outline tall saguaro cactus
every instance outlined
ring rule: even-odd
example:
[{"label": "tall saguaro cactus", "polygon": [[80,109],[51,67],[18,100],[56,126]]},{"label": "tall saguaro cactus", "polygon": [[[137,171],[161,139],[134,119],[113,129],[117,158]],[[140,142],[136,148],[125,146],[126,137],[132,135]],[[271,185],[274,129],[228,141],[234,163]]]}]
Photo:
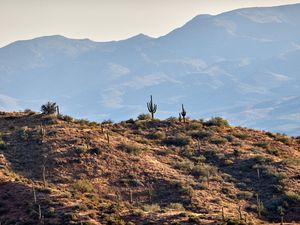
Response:
[{"label": "tall saguaro cactus", "polygon": [[184,108],[184,106],[182,103],[182,112],[181,113],[183,120],[184,124],[186,121],[186,112]]},{"label": "tall saguaro cactus", "polygon": [[151,94],[150,98],[150,102],[147,103],[147,106],[148,110],[151,114],[152,121],[154,119],[154,115],[157,109],[157,105],[153,103],[152,96]]}]

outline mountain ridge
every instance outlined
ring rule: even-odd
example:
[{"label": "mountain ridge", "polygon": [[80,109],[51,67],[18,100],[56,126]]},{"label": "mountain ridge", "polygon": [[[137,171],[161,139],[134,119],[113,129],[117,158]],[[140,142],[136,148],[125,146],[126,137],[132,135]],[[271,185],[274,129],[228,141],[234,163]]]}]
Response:
[{"label": "mountain ridge", "polygon": [[[49,100],[56,101],[66,113],[79,117],[86,117],[98,121],[112,117],[121,120],[128,117],[133,117],[144,111],[145,100],[152,94],[159,103],[159,117],[165,118],[171,114],[176,116],[179,106],[184,103],[193,117],[216,116],[213,112],[217,112],[221,116],[226,116],[234,125],[243,124],[256,128],[297,135],[300,129],[300,117],[290,114],[296,120],[284,120],[283,117],[288,117],[288,109],[262,114],[268,123],[263,126],[252,121],[251,117],[241,118],[235,114],[243,115],[243,111],[230,113],[233,106],[240,109],[267,101],[275,101],[293,96],[299,96],[300,79],[297,73],[299,69],[297,58],[299,53],[300,37],[298,18],[300,10],[300,4],[262,8],[241,9],[216,15],[195,17],[184,25],[161,37],[154,38],[141,34],[119,41],[99,42],[83,39],[69,39],[62,36],[49,37],[14,43],[0,49],[0,110],[15,110],[30,108],[37,110],[40,105]],[[275,124],[287,122],[286,127],[294,126],[293,130],[285,129]],[[263,13],[267,10],[268,14]]]}]

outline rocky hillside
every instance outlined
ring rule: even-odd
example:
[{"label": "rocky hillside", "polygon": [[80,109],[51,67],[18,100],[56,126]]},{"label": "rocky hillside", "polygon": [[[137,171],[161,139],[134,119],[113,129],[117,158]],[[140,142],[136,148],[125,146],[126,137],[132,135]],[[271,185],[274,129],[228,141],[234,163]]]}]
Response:
[{"label": "rocky hillside", "polygon": [[282,219],[285,224],[300,223],[300,139],[268,132],[229,126],[226,121],[216,117],[208,121],[196,120],[188,120],[185,124],[172,117],[166,120],[149,120],[147,115],[142,115],[136,120],[132,119],[115,124],[107,121],[100,124],[83,120],[76,120],[68,116],[47,116],[29,111],[16,113],[0,113],[0,224],[158,224],[260,224],[279,223]]}]

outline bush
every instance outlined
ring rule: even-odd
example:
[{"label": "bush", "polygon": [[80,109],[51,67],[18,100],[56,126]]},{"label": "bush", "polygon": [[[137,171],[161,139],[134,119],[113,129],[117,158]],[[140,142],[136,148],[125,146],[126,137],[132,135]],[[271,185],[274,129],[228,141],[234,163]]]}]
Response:
[{"label": "bush", "polygon": [[142,206],[142,209],[147,212],[153,212],[160,211],[160,206],[158,204],[154,204],[148,205],[150,204],[146,204]]},{"label": "bush", "polygon": [[207,131],[193,131],[188,134],[193,138],[201,140],[202,139],[208,138],[212,136],[212,133]]},{"label": "bush", "polygon": [[209,165],[198,165],[194,167],[193,168],[191,173],[193,176],[200,177],[198,176],[216,175],[217,173],[217,172],[216,168]]},{"label": "bush", "polygon": [[218,145],[220,144],[224,144],[228,141],[227,140],[226,138],[218,137],[214,137],[210,139],[210,143]]},{"label": "bush", "polygon": [[181,146],[185,146],[190,144],[191,143],[191,139],[188,137],[184,135],[175,135],[177,136],[169,137],[163,140],[163,144],[168,145]]},{"label": "bush", "polygon": [[242,199],[249,200],[253,197],[253,193],[248,191],[242,191],[237,194],[238,199]]},{"label": "bush", "polygon": [[163,132],[158,131],[154,133],[151,133],[145,136],[149,139],[164,139],[165,137],[165,133]]},{"label": "bush", "polygon": [[143,113],[141,114],[137,117],[139,121],[140,120],[151,120],[151,115],[149,114],[145,114]]},{"label": "bush", "polygon": [[6,149],[6,145],[0,138],[0,150],[5,150]]},{"label": "bush", "polygon": [[48,115],[55,114],[57,110],[57,106],[55,102],[47,102],[47,103],[41,106],[41,110],[43,114]]},{"label": "bush", "polygon": [[253,146],[264,148],[268,148],[269,144],[270,143],[264,142],[258,142],[253,144],[255,145]]},{"label": "bush", "polygon": [[246,140],[249,136],[248,134],[238,133],[234,133],[233,135],[238,138],[242,140]]},{"label": "bush", "polygon": [[91,183],[87,180],[77,180],[72,186],[73,190],[83,193],[93,192],[91,191],[93,191],[93,187]]},{"label": "bush", "polygon": [[204,123],[206,124],[204,125],[211,126],[215,126],[222,127],[229,126],[229,125],[228,121],[220,117],[214,117],[212,118]]},{"label": "bush", "polygon": [[189,160],[183,160],[185,161],[178,162],[176,163],[174,167],[176,168],[174,169],[179,169],[187,172],[191,171],[193,167],[193,163]]},{"label": "bush", "polygon": [[142,152],[140,151],[144,150],[142,149],[138,146],[135,144],[125,143],[123,143],[119,145],[119,149],[120,148],[128,153],[134,154],[138,154]]},{"label": "bush", "polygon": [[180,203],[170,203],[168,206],[169,209],[179,210],[183,210],[181,211],[185,210],[184,206]]},{"label": "bush", "polygon": [[73,122],[74,120],[75,119],[70,116],[66,115],[59,115],[58,118],[67,122]]}]

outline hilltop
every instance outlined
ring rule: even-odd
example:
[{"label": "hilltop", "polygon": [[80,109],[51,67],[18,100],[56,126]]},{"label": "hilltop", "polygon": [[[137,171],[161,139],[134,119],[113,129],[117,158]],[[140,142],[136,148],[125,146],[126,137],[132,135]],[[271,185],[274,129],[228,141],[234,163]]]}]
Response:
[{"label": "hilltop", "polygon": [[100,124],[83,120],[76,120],[68,116],[48,116],[29,111],[14,113],[2,112],[0,116],[0,224],[187,224],[264,224],[274,222],[279,223],[282,216],[285,223],[300,223],[300,139],[273,133],[238,127],[231,127],[222,118],[215,118],[208,121],[189,119],[186,123],[180,122],[175,118],[164,120],[150,120],[147,115],[142,115],[136,120],[132,119],[115,124],[108,120]]}]

